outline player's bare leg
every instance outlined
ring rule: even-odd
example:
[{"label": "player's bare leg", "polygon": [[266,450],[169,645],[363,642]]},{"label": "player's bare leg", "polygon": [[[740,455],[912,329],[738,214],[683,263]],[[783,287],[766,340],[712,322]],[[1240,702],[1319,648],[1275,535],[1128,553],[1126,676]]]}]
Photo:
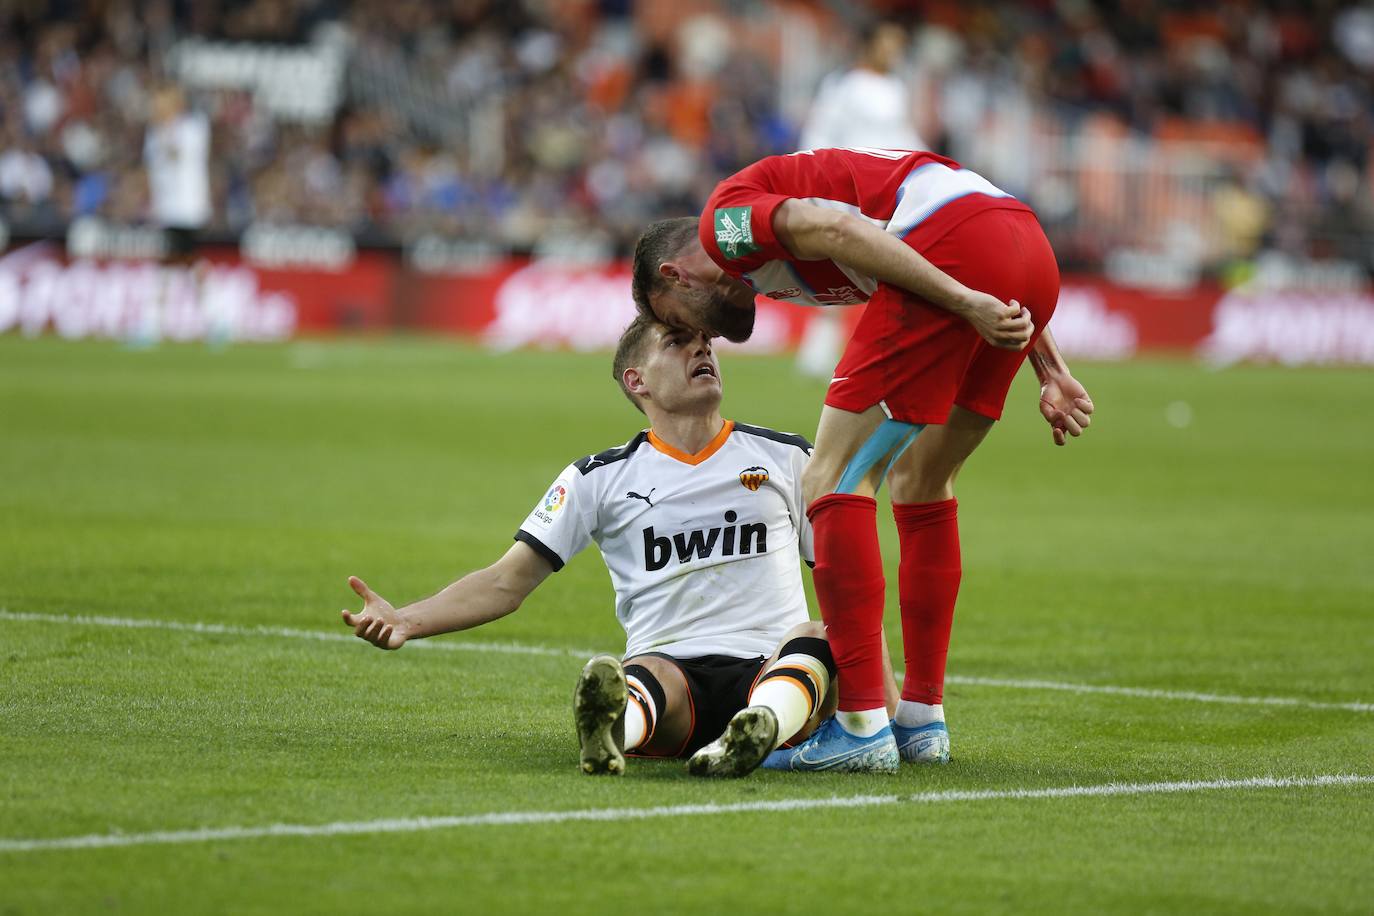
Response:
[{"label": "player's bare leg", "polygon": [[905,675],[893,728],[903,760],[921,763],[943,763],[949,759],[950,741],[942,704],[945,669],[956,602],[962,573],[954,483],[963,464],[988,434],[994,421],[956,405],[944,425],[929,426],[894,464],[888,478],[901,547],[899,590],[902,616]]},{"label": "player's bare leg", "polygon": [[[876,405],[859,414],[826,405],[822,409],[814,448],[803,477],[803,494],[808,506],[822,496],[836,492],[843,476],[859,452],[888,418],[880,406]],[[881,484],[887,463],[879,460],[860,476],[849,492],[858,495],[873,497]]]},{"label": "player's bare leg", "polygon": [[954,405],[945,424],[929,426],[893,464],[888,475],[889,493],[894,503],[924,503],[954,498],[954,482],[965,461],[982,442],[995,424],[994,420]]},{"label": "player's bare leg", "polygon": [[832,674],[834,665],[825,637],[824,627],[820,622],[810,621],[793,628],[786,634],[779,648],[765,663],[749,697],[749,705],[735,714],[720,737],[699,750],[688,762],[688,771],[695,776],[740,777],[753,771],[784,741],[805,739],[826,718],[834,713],[836,696]]},{"label": "player's bare leg", "polygon": [[653,757],[675,757],[689,739],[693,723],[688,683],[681,669],[669,659],[653,655],[639,655],[626,660],[625,667],[629,697],[625,719],[625,750]]}]

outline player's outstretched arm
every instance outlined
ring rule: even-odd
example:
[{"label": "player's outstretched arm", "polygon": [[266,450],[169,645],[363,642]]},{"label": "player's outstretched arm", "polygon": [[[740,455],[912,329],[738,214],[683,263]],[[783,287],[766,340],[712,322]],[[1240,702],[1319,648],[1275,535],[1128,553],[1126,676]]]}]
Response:
[{"label": "player's outstretched arm", "polygon": [[466,575],[431,597],[397,609],[355,576],[349,578],[350,587],[365,601],[361,612],[342,611],[343,622],[354,629],[355,635],[383,649],[399,649],[408,640],[473,628],[500,618],[516,610],[523,601],[553,570],[552,566],[525,543],[517,542],[494,564]]},{"label": "player's outstretched arm", "polygon": [[1050,425],[1055,445],[1065,445],[1068,436],[1078,437],[1090,425],[1094,404],[1083,385],[1071,375],[1050,331],[1045,328],[1028,358],[1041,384],[1040,405],[1041,414]]},{"label": "player's outstretched arm", "polygon": [[969,321],[983,338],[998,348],[1023,350],[1035,330],[1030,313],[1013,300],[1009,305],[993,296],[971,289],[944,272],[896,237],[851,214],[826,209],[791,198],[776,208],[772,226],[779,241],[790,254],[802,260],[829,259],[884,282],[904,289]]}]

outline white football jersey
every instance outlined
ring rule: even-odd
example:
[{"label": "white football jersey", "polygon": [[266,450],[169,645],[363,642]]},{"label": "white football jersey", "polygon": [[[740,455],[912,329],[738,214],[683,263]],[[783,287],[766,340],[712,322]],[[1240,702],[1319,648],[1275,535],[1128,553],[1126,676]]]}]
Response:
[{"label": "white football jersey", "polygon": [[202,228],[212,217],[208,164],[211,144],[211,132],[208,119],[198,112],[187,112],[168,124],[150,126],[145,139],[144,158],[148,173],[151,207],[154,218],[160,226],[192,229]]},{"label": "white football jersey", "polygon": [[801,476],[812,446],[803,437],[727,421],[718,436],[696,455],[684,454],[645,430],[622,446],[578,460],[565,469],[515,534],[558,569],[590,543],[596,542],[610,573],[616,596],[616,614],[627,634],[626,657],[652,651],[685,658],[716,654],[742,658],[771,655],[788,629],[809,619],[798,559],[813,561],[812,539],[801,493]]}]

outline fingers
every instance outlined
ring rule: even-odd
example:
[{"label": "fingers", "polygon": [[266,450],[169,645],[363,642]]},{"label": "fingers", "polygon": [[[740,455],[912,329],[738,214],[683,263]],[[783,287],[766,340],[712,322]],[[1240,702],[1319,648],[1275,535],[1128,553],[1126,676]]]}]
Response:
[{"label": "fingers", "polygon": [[368,628],[376,619],[371,616],[364,613],[354,614],[344,611],[346,623],[354,628],[354,632],[357,637],[366,639],[366,632]]},{"label": "fingers", "polygon": [[1066,412],[1055,407],[1050,401],[1044,399],[1040,400],[1040,410],[1044,419],[1051,425],[1053,440],[1058,447],[1066,443],[1069,436],[1078,437],[1082,435],[1083,430],[1088,424],[1088,418],[1077,407],[1071,412]]},{"label": "fingers", "polygon": [[354,635],[383,649],[392,650],[400,648],[406,641],[405,636],[397,632],[396,625],[379,616],[375,617],[367,613],[354,614],[346,609],[341,611],[342,621],[354,629]]},{"label": "fingers", "polygon": [[1085,429],[1090,426],[1091,420],[1089,413],[1076,406],[1069,411],[1068,416],[1074,420],[1081,428]]},{"label": "fingers", "polygon": [[375,618],[370,618],[361,636],[368,641],[378,645],[382,644],[381,637],[382,633],[389,628],[389,624],[383,619],[379,617]]},{"label": "fingers", "polygon": [[350,576],[348,581],[351,588],[361,597],[366,601],[372,601],[377,597],[362,579],[356,576]]},{"label": "fingers", "polygon": [[992,331],[992,336],[987,338],[993,345],[1004,349],[1019,350],[1024,348],[1033,335],[1035,327],[1030,312],[1014,300],[1002,307]]}]

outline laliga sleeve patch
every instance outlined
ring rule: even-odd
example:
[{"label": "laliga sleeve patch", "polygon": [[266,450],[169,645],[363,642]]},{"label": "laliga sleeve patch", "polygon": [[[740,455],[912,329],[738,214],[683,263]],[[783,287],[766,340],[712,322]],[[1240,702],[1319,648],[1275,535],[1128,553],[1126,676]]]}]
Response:
[{"label": "laliga sleeve patch", "polygon": [[559,479],[549,490],[540,504],[531,515],[532,520],[547,528],[552,526],[556,517],[563,508],[567,500],[568,491],[565,482]]},{"label": "laliga sleeve patch", "polygon": [[730,261],[761,250],[752,236],[751,214],[752,206],[719,208],[714,211],[713,220],[716,242],[722,253]]}]

